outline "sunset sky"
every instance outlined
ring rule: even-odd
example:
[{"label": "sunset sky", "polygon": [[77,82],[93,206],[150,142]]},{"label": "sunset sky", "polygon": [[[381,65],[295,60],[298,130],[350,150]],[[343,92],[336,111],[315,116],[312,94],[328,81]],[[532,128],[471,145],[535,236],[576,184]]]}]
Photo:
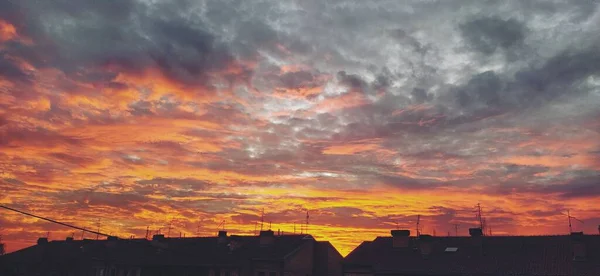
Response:
[{"label": "sunset sky", "polygon": [[[0,204],[44,216],[123,237],[144,237],[147,228],[165,233],[172,220],[171,236],[215,235],[222,221],[230,234],[253,234],[264,207],[266,227],[291,233],[310,215],[308,232],[320,240],[330,240],[344,256],[358,244],[397,228],[415,230],[417,214],[421,216],[422,234],[455,235],[455,223],[461,236],[477,224],[474,206],[479,203],[494,235],[568,234],[567,209],[584,224],[573,220],[573,230],[597,234],[600,217],[600,9],[599,1],[529,1],[265,0],[197,0],[191,1],[137,0],[0,0]],[[34,244],[37,238],[50,232],[50,239],[62,239],[73,233],[71,229],[0,209],[0,232],[9,252]]]}]

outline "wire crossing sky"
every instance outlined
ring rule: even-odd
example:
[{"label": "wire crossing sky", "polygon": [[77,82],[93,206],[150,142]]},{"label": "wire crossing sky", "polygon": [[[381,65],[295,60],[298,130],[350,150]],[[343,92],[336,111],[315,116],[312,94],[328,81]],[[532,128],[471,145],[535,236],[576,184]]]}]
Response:
[{"label": "wire crossing sky", "polygon": [[[305,213],[310,211],[309,233],[320,239],[329,239],[344,255],[362,240],[370,240],[398,227],[415,230],[418,215],[422,234],[467,234],[467,229],[479,224],[473,207],[480,202],[486,222],[496,235],[535,234],[564,234],[569,232],[567,211],[585,223],[573,222],[574,231],[596,233],[600,218],[600,1],[482,1],[478,0],[418,1],[215,0],[181,1],[146,0],[66,1],[0,0],[0,204],[83,227],[125,237],[172,227],[172,233],[214,235],[222,222],[231,234],[252,234],[264,208],[266,221],[287,234],[306,222]],[[0,227],[9,251],[30,245],[50,230],[50,238],[64,239],[71,230],[29,217],[2,211]]]}]

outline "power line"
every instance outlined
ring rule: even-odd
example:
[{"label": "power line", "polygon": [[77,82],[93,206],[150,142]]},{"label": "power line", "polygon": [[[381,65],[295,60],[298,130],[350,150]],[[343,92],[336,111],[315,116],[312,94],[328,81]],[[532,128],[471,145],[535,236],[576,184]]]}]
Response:
[{"label": "power line", "polygon": [[71,228],[80,230],[86,232],[98,235],[100,236],[111,237],[111,235],[102,233],[98,231],[93,231],[83,228],[65,223],[61,222],[51,219],[39,216],[29,213],[22,211],[9,207],[0,204],[0,208],[19,213],[29,216],[44,220],[61,225]]}]

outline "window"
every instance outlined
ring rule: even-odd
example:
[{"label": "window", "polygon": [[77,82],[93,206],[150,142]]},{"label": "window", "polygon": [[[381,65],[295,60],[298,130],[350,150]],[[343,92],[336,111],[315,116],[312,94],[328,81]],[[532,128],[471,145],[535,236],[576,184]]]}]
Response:
[{"label": "window", "polygon": [[98,276],[104,276],[104,268],[96,268],[95,271],[95,275]]},{"label": "window", "polygon": [[279,273],[277,271],[263,270],[258,270],[255,275],[258,276],[279,276]]},{"label": "window", "polygon": [[[233,276],[233,270],[222,269],[221,271],[220,269],[220,276]],[[237,271],[236,274],[237,276]]]}]

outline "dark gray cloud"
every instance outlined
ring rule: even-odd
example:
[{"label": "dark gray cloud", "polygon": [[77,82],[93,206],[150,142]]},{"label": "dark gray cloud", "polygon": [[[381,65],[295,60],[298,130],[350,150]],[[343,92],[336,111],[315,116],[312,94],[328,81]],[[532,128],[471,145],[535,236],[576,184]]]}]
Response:
[{"label": "dark gray cloud", "polygon": [[464,108],[478,104],[483,105],[478,108],[493,108],[501,106],[506,99],[507,101],[506,95],[502,95],[504,88],[504,81],[492,71],[487,71],[474,76],[457,92],[457,100],[460,106]]},{"label": "dark gray cloud", "polygon": [[284,88],[294,89],[307,87],[311,87],[314,77],[312,73],[307,71],[298,71],[296,72],[289,72],[281,75],[280,80]]},{"label": "dark gray cloud", "polygon": [[521,99],[526,103],[535,101],[537,99],[551,99],[565,95],[585,93],[590,91],[578,89],[577,85],[582,81],[589,76],[600,74],[600,47],[596,46],[592,46],[581,49],[575,48],[566,49],[548,60],[541,68],[525,69],[516,73],[515,76],[517,86],[521,85],[519,91],[522,95]]},{"label": "dark gray cloud", "polygon": [[599,175],[578,178],[567,181],[566,183],[543,187],[542,191],[548,193],[555,193],[559,194],[563,198],[567,199],[580,198],[592,198],[596,197],[600,195],[600,173]]},{"label": "dark gray cloud", "polygon": [[15,62],[9,58],[7,53],[3,51],[0,51],[0,77],[13,82],[23,82],[27,83],[31,81],[32,77],[30,73],[26,72],[19,67]]},{"label": "dark gray cloud", "polygon": [[[12,49],[23,54],[28,53],[25,57],[38,66],[49,65],[58,66],[70,76],[81,78],[83,68],[92,69],[108,65],[120,67],[118,69],[139,73],[150,67],[158,67],[166,77],[185,83],[202,84],[206,82],[206,73],[226,67],[235,60],[226,46],[219,42],[216,34],[211,33],[202,23],[180,14],[190,5],[182,1],[175,5],[162,4],[150,5],[135,1],[107,1],[100,3],[93,1],[81,1],[74,5],[61,1],[46,2],[38,4],[28,1],[13,4],[13,8],[23,12],[29,29],[37,28],[32,33],[32,37],[36,44],[30,47],[20,44],[13,45]],[[94,81],[95,71],[83,74],[88,81]],[[43,60],[35,57],[41,55],[46,56]],[[72,23],[67,24],[63,17]]]},{"label": "dark gray cloud", "polygon": [[521,43],[525,38],[526,28],[523,23],[511,18],[512,19],[503,19],[496,17],[489,17],[487,18],[478,18],[464,23],[459,26],[462,34],[465,38],[469,46],[484,54],[492,54],[498,49],[508,49]]}]

